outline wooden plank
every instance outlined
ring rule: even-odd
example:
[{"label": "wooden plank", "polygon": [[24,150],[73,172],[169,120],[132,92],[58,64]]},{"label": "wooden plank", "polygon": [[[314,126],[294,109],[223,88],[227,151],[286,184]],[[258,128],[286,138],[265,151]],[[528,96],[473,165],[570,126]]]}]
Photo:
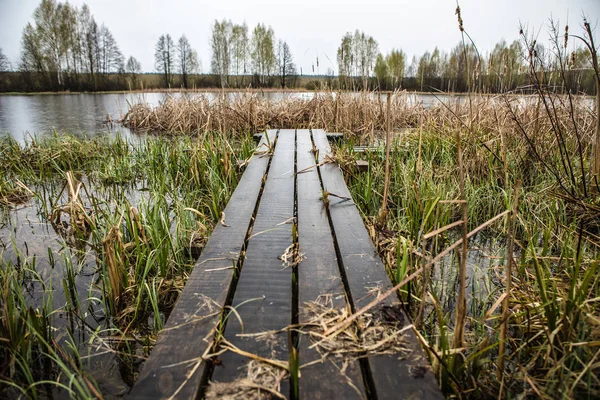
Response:
[{"label": "wooden plank", "polygon": [[329,141],[338,144],[338,145],[343,143],[344,139],[344,134],[342,133],[327,132],[326,135]]},{"label": "wooden plank", "polygon": [[[353,202],[330,196],[330,214],[335,235],[346,276],[351,299],[356,310],[372,301],[377,292],[374,288],[384,291],[392,286],[389,278],[363,223],[361,216]],[[406,335],[411,353],[407,358],[401,359],[392,355],[373,356],[368,358],[374,394],[378,399],[401,398],[444,399],[434,376],[429,367],[429,363],[413,332],[409,330]],[[344,181],[343,175],[339,167],[333,164],[326,164],[319,168],[325,190],[340,197],[351,198],[351,195]],[[325,133],[321,130],[313,130],[313,138],[318,149],[320,162],[331,151]],[[381,306],[392,306],[393,299],[388,298]],[[402,313],[405,323],[409,323],[408,318]]]},{"label": "wooden plank", "polygon": [[364,173],[368,172],[369,164],[369,162],[365,160],[356,160],[354,167],[355,167],[355,172],[360,173]]},{"label": "wooden plank", "polygon": [[[193,270],[164,328],[160,333],[156,344],[129,396],[134,399],[159,398],[167,398],[177,393],[177,398],[196,398],[202,377],[210,370],[210,366],[205,363],[200,364],[200,358],[208,347],[212,344],[212,330],[220,321],[221,311],[227,300],[229,290],[234,278],[234,272],[232,266],[236,264],[243,246],[269,161],[269,157],[254,155],[239,182],[225,210],[225,222],[228,226],[217,224]],[[271,130],[268,134],[271,140],[275,140],[276,132]]]},{"label": "wooden plank", "polygon": [[[327,305],[338,309],[346,307],[346,300],[335,251],[334,243],[325,207],[322,198],[321,184],[313,151],[310,130],[297,130],[297,171],[305,171],[297,174],[297,202],[299,249],[306,258],[298,265],[298,286],[299,320],[301,324],[307,321],[307,315],[303,310],[305,303],[319,300],[323,304],[325,296],[329,297],[330,301]],[[345,374],[341,373],[343,363],[330,357],[325,361],[301,369],[301,377],[299,381],[299,393],[301,399],[366,398],[359,362],[351,362],[347,367]],[[320,359],[321,357],[315,349],[309,349],[311,342],[307,335],[301,335],[298,347],[299,351],[300,366]]]},{"label": "wooden plank", "polygon": [[[231,315],[228,319],[224,337],[235,346],[247,352],[271,359],[277,359],[287,363],[289,355],[287,331],[261,338],[236,336],[241,333],[250,334],[278,330],[290,325],[292,320],[292,268],[285,268],[279,258],[292,243],[292,222],[294,215],[294,170],[295,134],[294,130],[281,130],[278,135],[275,150],[249,242],[232,305],[236,310],[238,317]],[[211,380],[215,382],[231,382],[237,378],[246,376],[245,367],[250,359],[229,351],[220,356]],[[289,383],[284,379],[281,383],[281,392],[286,395],[289,391]],[[243,321],[243,330],[239,320]]]}]

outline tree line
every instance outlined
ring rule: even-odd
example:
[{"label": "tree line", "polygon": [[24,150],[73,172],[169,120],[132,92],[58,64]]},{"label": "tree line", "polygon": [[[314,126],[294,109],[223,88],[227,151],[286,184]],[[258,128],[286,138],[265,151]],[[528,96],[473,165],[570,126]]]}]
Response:
[{"label": "tree line", "polygon": [[[521,42],[516,40],[509,44],[502,39],[487,54],[481,54],[473,44],[459,43],[448,52],[436,48],[408,61],[406,53],[400,49],[393,49],[386,54],[380,52],[377,40],[362,31],[349,32],[342,36],[337,52],[337,75],[330,67],[325,76],[299,76],[290,47],[286,41],[276,38],[273,28],[259,22],[250,33],[247,23],[238,24],[226,19],[214,21],[208,42],[211,51],[210,74],[202,74],[201,61],[184,34],[175,42],[169,33],[160,36],[155,47],[154,75],[143,74],[140,62],[132,55],[126,60],[108,26],[97,22],[86,4],[79,7],[53,0],[42,0],[33,13],[33,22],[26,25],[22,32],[20,57],[13,65],[0,49],[0,91],[89,91],[164,88],[219,87],[223,88],[264,87],[294,88],[302,85],[308,89],[377,90],[400,90],[463,92],[467,91],[500,92],[520,88],[528,83],[529,69]],[[591,93],[595,91],[590,52],[582,47],[571,53],[566,82],[572,91]],[[537,43],[535,49],[539,59],[544,61],[550,72],[557,69],[556,54]]]},{"label": "tree line", "polygon": [[[561,85],[557,89],[563,90],[568,89],[575,93],[595,94],[595,84],[591,53],[587,48],[579,47],[571,52],[569,65],[565,69],[563,64],[566,86],[561,80],[561,62],[556,48],[548,49],[542,44],[536,42],[534,49],[524,49],[521,41],[517,40],[508,45],[505,40],[498,41],[490,52],[481,55],[473,44],[460,42],[447,53],[436,48],[432,51],[426,51],[419,57],[413,56],[411,62],[407,62],[406,54],[402,50],[393,49],[386,55],[378,51],[378,41],[357,29],[354,33],[348,32],[342,38],[337,51],[338,74],[335,78],[333,71],[329,69],[327,83],[332,89],[357,90],[394,90],[403,89],[421,91],[463,92],[472,91],[491,93],[519,90],[526,90],[530,80],[531,67],[526,60],[530,59],[525,52],[536,51],[537,73],[542,73],[549,87]],[[553,44],[558,40],[554,37]]]},{"label": "tree line", "polygon": [[280,38],[277,42],[272,28],[260,23],[254,28],[250,37],[247,24],[233,24],[230,20],[214,21],[209,42],[212,51],[211,72],[216,78],[216,84],[221,87],[245,87],[249,85],[256,87],[272,87],[277,85],[283,88],[296,86],[297,72],[289,45]]},{"label": "tree line", "polygon": [[[124,86],[125,61],[116,41],[106,25],[97,23],[88,6],[84,4],[81,8],[65,3],[61,3],[54,0],[43,0],[33,13],[33,23],[28,23],[23,30],[21,40],[21,52],[17,67],[19,85],[26,91],[49,90],[109,90]],[[135,59],[131,58],[126,65],[140,66]]]},{"label": "tree line", "polygon": [[[272,87],[277,85],[283,88],[296,86],[297,72],[289,46],[284,40],[276,40],[272,27],[259,23],[250,34],[246,24],[235,24],[225,19],[221,21],[215,20],[211,30],[209,41],[211,52],[210,74],[199,77],[200,61],[195,50],[191,46],[185,35],[181,37],[176,46],[169,34],[161,35],[156,45],[155,58],[155,69],[162,77],[163,87],[175,87],[180,86],[185,88],[201,86],[209,86],[225,88],[260,87]],[[180,79],[175,81],[175,75]]]},{"label": "tree line", "polygon": [[180,36],[176,46],[170,34],[160,36],[156,45],[155,56],[155,69],[162,75],[163,79],[164,87],[170,88],[174,86],[174,76],[177,72],[181,78],[181,86],[185,88],[190,87],[190,75],[196,74],[199,66],[199,60],[196,52],[191,46],[189,41],[185,35]]},{"label": "tree line", "polygon": [[[411,62],[407,62],[406,54],[401,50],[393,49],[386,55],[377,51],[378,46],[376,40],[357,30],[354,34],[348,33],[343,37],[337,51],[338,77],[329,81],[336,88],[351,90],[394,90],[403,89],[421,91],[465,92],[469,90],[490,93],[497,93],[522,89],[529,83],[530,69],[524,49],[520,41],[516,40],[509,44],[504,40],[499,41],[490,52],[482,55],[473,44],[459,43],[448,53],[435,48],[431,51],[426,51],[419,57],[413,56]],[[571,52],[568,68],[566,72],[568,89],[575,93],[584,92],[590,94],[595,93],[594,74],[590,50],[580,47]],[[559,83],[559,61],[555,53],[538,42],[535,46],[536,57],[546,68],[545,74],[550,85]]]}]

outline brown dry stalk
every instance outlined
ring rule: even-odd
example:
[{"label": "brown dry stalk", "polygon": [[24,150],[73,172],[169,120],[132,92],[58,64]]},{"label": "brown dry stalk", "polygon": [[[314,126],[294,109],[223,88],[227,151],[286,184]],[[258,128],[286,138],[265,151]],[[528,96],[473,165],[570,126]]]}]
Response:
[{"label": "brown dry stalk", "polygon": [[463,222],[462,227],[462,247],[459,259],[459,290],[456,302],[456,311],[455,328],[453,340],[453,348],[463,348],[466,313],[466,260],[468,249],[467,237],[468,233],[468,205],[466,201],[465,184],[465,174],[463,162],[462,142],[460,130],[457,130],[456,134],[457,152],[459,176],[460,199],[466,202],[461,203],[462,217]]},{"label": "brown dry stalk", "polygon": [[401,319],[393,319],[392,314],[386,315],[392,308],[386,311],[385,307],[375,313],[366,313],[359,316],[356,322],[349,325],[334,335],[325,336],[324,332],[329,328],[337,325],[348,319],[348,308],[337,309],[318,301],[306,302],[301,312],[305,317],[305,321],[298,325],[297,332],[309,336],[312,343],[309,348],[314,349],[321,355],[320,359],[314,360],[300,366],[300,370],[317,362],[333,361],[334,365],[338,362],[344,365],[343,370],[351,362],[364,357],[388,354],[399,356],[406,355],[409,351],[404,333],[414,328],[412,324],[400,326],[405,322]]},{"label": "brown dry stalk", "polygon": [[382,198],[382,204],[379,216],[379,222],[381,227],[385,226],[388,212],[387,211],[388,194],[390,178],[390,171],[389,162],[390,154],[391,138],[390,140],[391,132],[391,96],[388,94],[387,99],[386,126],[386,148],[385,169],[384,190]]},{"label": "brown dry stalk", "polygon": [[0,191],[0,205],[4,205],[8,206],[21,204],[27,201],[36,194],[32,191],[23,183],[20,180],[16,179],[15,184],[17,188],[7,190],[5,194],[3,191]]},{"label": "brown dry stalk", "polygon": [[[471,237],[486,227],[490,225],[494,222],[506,215],[511,211],[507,210],[501,213],[487,221],[483,223],[471,231],[466,235],[467,239]],[[430,263],[434,264],[439,261],[445,256],[453,250],[463,243],[463,239],[461,238],[436,256]]]},{"label": "brown dry stalk", "polygon": [[225,213],[223,210],[221,213],[220,224],[225,227],[229,227],[229,225],[225,223]]},{"label": "brown dry stalk", "polygon": [[[58,197],[62,195],[64,188],[68,188],[68,203],[54,207],[50,219],[54,227],[70,240],[74,241],[75,236],[78,234],[83,237],[88,236],[92,231],[88,228],[92,225],[93,219],[93,214],[86,211],[80,192],[82,188],[86,188],[75,178],[71,170],[66,173],[66,183]],[[63,214],[68,215],[69,219],[68,223],[60,220]]]},{"label": "brown dry stalk", "polygon": [[424,235],[422,238],[426,240],[455,227],[461,225],[465,221],[461,220],[460,220],[453,223],[447,225]]},{"label": "brown dry stalk", "polygon": [[289,372],[289,364],[287,361],[283,361],[261,357],[255,354],[251,353],[245,351],[240,349],[222,337],[221,340],[221,346],[222,348],[248,358],[264,363],[269,364]]}]

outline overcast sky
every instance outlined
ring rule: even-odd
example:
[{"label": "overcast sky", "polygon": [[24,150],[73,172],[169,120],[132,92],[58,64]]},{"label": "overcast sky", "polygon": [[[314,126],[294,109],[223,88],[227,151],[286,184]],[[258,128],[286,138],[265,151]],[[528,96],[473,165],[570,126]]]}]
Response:
[{"label": "overcast sky", "polygon": [[[292,2],[281,0],[221,0],[213,1],[187,0],[70,0],[75,5],[88,4],[98,23],[104,23],[109,27],[125,57],[134,56],[141,62],[144,71],[154,71],[154,48],[159,35],[169,32],[175,41],[184,33],[199,54],[204,72],[210,71],[210,53],[208,39],[215,19],[229,18],[235,23],[247,22],[250,32],[258,22],[271,25],[277,38],[288,42],[298,68],[302,67],[304,74],[310,73],[318,55],[320,68],[314,72],[326,73],[328,67],[337,71],[336,51],[342,36],[347,32],[359,29],[378,40],[380,52],[386,53],[393,48],[401,48],[411,57],[437,47],[448,52],[460,39],[455,12],[456,0],[307,0]],[[483,54],[502,38],[509,42],[517,38],[520,21],[537,31],[541,28],[540,37],[545,41],[548,35],[545,25],[551,16],[559,20],[562,26],[568,20],[571,33],[581,33],[581,16],[584,11],[597,29],[596,38],[600,43],[600,0],[461,0],[460,4],[465,27]],[[0,0],[0,46],[12,63],[16,66],[20,50],[20,39],[23,30],[40,0]]]}]

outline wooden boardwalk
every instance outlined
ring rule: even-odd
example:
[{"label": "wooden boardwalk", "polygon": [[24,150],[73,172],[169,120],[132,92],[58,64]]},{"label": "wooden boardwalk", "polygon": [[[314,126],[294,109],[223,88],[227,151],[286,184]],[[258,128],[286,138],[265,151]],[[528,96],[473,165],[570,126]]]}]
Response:
[{"label": "wooden boardwalk", "polygon": [[[377,294],[390,288],[391,284],[350,195],[338,166],[331,163],[320,164],[331,151],[324,130],[269,130],[263,136],[224,212],[224,223],[216,226],[154,348],[129,396],[135,399],[174,398],[203,398],[210,382],[230,383],[248,375],[249,362],[258,358],[277,360],[286,368],[297,359],[301,367],[298,379],[291,379],[284,373],[275,376],[279,393],[271,395],[305,399],[358,398],[385,399],[443,399],[423,352],[412,331],[408,329],[401,334],[405,348],[402,354],[368,355],[361,358],[324,357],[303,328],[310,320],[308,305],[320,304],[325,309],[346,309],[353,312],[372,301]],[[373,312],[374,316],[393,313],[396,326],[400,329],[409,322],[392,298],[388,298]],[[367,327],[359,325],[353,330],[358,337]],[[285,266],[285,255],[292,257],[290,266]]]}]

